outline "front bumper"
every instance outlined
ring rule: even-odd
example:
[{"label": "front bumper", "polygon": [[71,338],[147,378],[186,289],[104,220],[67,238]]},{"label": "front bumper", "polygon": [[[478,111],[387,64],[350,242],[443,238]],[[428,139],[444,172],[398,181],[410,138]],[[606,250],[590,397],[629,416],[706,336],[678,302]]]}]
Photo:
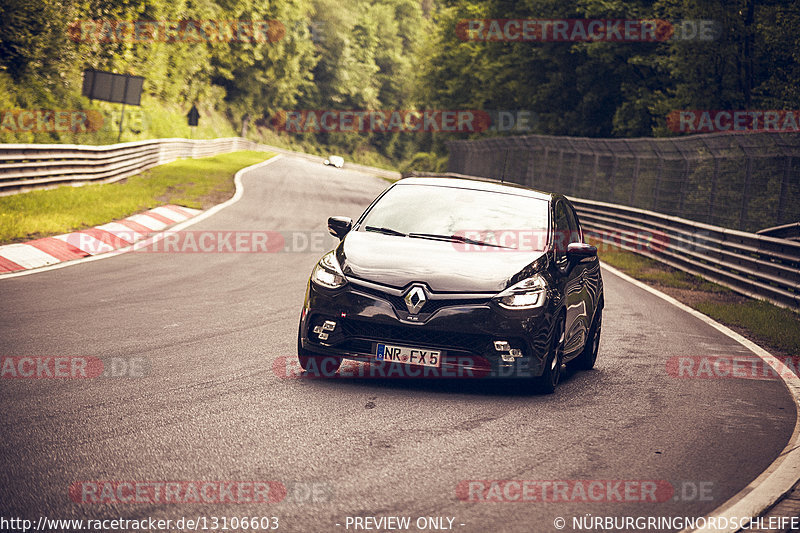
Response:
[{"label": "front bumper", "polygon": [[[552,325],[552,314],[546,306],[532,311],[508,311],[491,302],[492,294],[446,294],[429,292],[430,298],[416,316],[409,314],[402,296],[407,288],[399,289],[351,279],[346,286],[335,291],[323,289],[309,282],[299,330],[299,347],[305,354],[332,356],[379,364],[375,356],[378,343],[442,351],[441,366],[438,372],[427,367],[413,375],[436,375],[444,377],[534,377],[542,374],[550,340]],[[512,348],[519,349],[523,356],[505,361],[493,342],[500,340],[508,342]],[[327,320],[328,329],[322,328]]]}]

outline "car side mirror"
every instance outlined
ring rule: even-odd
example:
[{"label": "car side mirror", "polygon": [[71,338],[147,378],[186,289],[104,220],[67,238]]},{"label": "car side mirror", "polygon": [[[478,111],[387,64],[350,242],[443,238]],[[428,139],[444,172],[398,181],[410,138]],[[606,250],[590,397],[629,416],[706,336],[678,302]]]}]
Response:
[{"label": "car side mirror", "polygon": [[570,260],[580,260],[584,258],[597,256],[597,249],[595,246],[585,243],[575,242],[573,243],[569,243],[567,247],[567,255]]},{"label": "car side mirror", "polygon": [[328,218],[328,230],[330,234],[342,240],[352,227],[352,219],[347,217],[339,217],[337,216]]}]

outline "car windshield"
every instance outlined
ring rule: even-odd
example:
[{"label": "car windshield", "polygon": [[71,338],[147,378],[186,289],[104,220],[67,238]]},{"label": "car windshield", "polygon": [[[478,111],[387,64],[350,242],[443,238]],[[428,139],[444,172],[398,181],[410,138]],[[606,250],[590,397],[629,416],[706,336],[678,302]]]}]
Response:
[{"label": "car windshield", "polygon": [[497,192],[430,185],[406,185],[398,184],[392,188],[372,207],[360,224],[359,231],[373,231],[392,235],[422,238],[465,239],[501,246],[506,248],[543,250],[546,246],[549,216],[548,201],[527,196]]}]

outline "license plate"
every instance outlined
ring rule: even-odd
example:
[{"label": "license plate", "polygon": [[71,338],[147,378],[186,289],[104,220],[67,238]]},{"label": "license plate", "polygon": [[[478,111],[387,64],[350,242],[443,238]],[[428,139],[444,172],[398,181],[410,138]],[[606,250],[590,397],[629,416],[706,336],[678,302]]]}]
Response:
[{"label": "license plate", "polygon": [[376,357],[379,362],[399,363],[433,367],[441,367],[441,351],[435,350],[406,347],[377,343]]}]

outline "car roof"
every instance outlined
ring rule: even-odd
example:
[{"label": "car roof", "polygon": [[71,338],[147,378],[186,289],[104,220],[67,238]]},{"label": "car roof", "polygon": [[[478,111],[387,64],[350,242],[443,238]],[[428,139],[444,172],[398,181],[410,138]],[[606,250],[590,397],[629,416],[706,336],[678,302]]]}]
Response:
[{"label": "car roof", "polygon": [[552,201],[555,195],[548,193],[532,189],[518,184],[483,178],[450,177],[434,176],[422,176],[418,177],[410,177],[404,178],[396,182],[396,185],[423,185],[476,190],[509,194],[534,198],[547,201]]}]

